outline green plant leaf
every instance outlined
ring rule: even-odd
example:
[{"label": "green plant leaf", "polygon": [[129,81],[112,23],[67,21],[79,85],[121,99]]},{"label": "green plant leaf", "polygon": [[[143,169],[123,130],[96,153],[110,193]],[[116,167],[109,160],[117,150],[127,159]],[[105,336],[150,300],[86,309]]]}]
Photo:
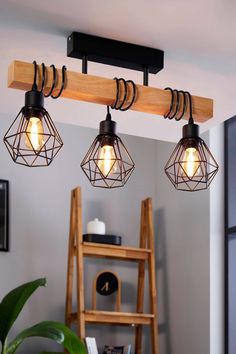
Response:
[{"label": "green plant leaf", "polygon": [[26,283],[16,288],[10,292],[5,296],[0,304],[0,339],[3,346],[9,332],[13,324],[17,318],[23,307],[28,299],[36,289],[40,286],[46,286],[46,278],[41,278],[34,281]]},{"label": "green plant leaf", "polygon": [[34,326],[23,331],[11,342],[7,348],[6,353],[9,354],[14,354],[16,350],[19,346],[26,338],[36,336],[48,338],[53,340],[62,345],[67,349],[70,354],[85,354],[87,353],[84,345],[80,339],[78,338],[76,334],[63,324],[58,322],[52,321],[46,321],[38,323]]},{"label": "green plant leaf", "polygon": [[6,353],[9,354],[13,354],[24,340],[29,337],[43,337],[51,339],[55,341],[60,344],[64,342],[64,336],[63,332],[55,328],[50,324],[45,322],[42,322],[24,330],[7,346]]}]

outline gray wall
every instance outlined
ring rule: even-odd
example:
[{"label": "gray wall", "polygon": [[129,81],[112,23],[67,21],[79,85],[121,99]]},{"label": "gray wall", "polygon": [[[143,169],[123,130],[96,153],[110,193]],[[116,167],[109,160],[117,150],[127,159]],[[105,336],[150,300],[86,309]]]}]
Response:
[{"label": "gray wall", "polygon": [[[0,253],[0,297],[20,283],[44,276],[48,278],[48,287],[38,290],[29,302],[14,328],[12,334],[43,319],[63,320],[65,295],[67,250],[69,219],[70,190],[79,184],[82,188],[83,196],[84,232],[86,223],[94,217],[98,217],[106,222],[107,232],[121,234],[126,245],[138,245],[139,231],[140,200],[148,196],[154,197],[156,233],[157,263],[159,291],[160,329],[161,354],[209,354],[209,192],[187,193],[175,191],[163,173],[163,167],[174,145],[136,137],[124,136],[125,141],[136,163],[136,171],[125,188],[117,190],[105,190],[92,188],[84,176],[79,166],[82,158],[96,134],[96,130],[58,124],[65,146],[53,165],[43,169],[30,169],[16,165],[11,161],[5,148],[1,145],[0,161],[1,165],[1,178],[10,180],[10,253]],[[122,298],[122,310],[127,311],[134,310],[136,294],[135,288],[137,271],[135,265],[128,263],[106,262],[91,260],[86,262],[85,276],[86,296],[86,305],[91,306],[91,283],[98,270],[110,268],[118,273],[123,283]],[[133,343],[132,330],[119,328],[101,330],[101,327],[89,328],[88,335],[96,336],[100,345],[104,343]],[[46,341],[28,340],[18,353],[36,353],[42,350],[57,349],[56,345]],[[2,136],[13,118],[2,114],[0,124]],[[144,344],[144,354],[149,353],[149,338],[147,334]]]},{"label": "gray wall", "polygon": [[162,171],[165,164],[173,149],[174,145],[158,141],[157,146],[156,175],[157,191],[156,200],[157,206],[156,219],[157,241],[160,268],[158,274],[160,279],[159,290],[163,295],[162,300],[159,307],[164,309],[165,316],[163,320],[166,324],[167,332],[167,350],[163,352],[169,354],[209,354],[209,192],[201,191],[195,193],[183,192],[174,190],[165,176]]}]

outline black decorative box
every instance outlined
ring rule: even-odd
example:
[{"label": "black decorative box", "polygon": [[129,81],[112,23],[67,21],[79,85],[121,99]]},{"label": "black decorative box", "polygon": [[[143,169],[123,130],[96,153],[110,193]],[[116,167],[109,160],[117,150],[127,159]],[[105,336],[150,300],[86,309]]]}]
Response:
[{"label": "black decorative box", "polygon": [[98,243],[105,244],[110,244],[118,246],[121,246],[122,242],[122,236],[110,235],[104,234],[106,235],[96,234],[84,234],[83,237],[83,241],[86,242]]}]

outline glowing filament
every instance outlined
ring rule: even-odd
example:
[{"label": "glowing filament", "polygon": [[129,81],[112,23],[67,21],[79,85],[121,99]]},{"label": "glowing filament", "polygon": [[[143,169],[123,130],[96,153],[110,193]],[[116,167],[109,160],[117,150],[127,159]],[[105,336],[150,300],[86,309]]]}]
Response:
[{"label": "glowing filament", "polygon": [[109,174],[115,173],[117,171],[116,160],[115,152],[113,146],[109,145],[104,145],[101,149],[99,154],[98,161],[98,166],[104,176],[106,176]]},{"label": "glowing filament", "polygon": [[42,147],[44,143],[43,136],[44,138],[43,133],[44,135],[43,125],[40,119],[36,117],[31,117],[28,124],[27,129],[25,136],[25,143],[28,148],[32,150],[39,151]]},{"label": "glowing filament", "polygon": [[194,176],[198,176],[200,172],[200,159],[199,154],[196,148],[190,147],[185,150],[182,166],[183,169],[186,174],[189,178],[192,178]]}]

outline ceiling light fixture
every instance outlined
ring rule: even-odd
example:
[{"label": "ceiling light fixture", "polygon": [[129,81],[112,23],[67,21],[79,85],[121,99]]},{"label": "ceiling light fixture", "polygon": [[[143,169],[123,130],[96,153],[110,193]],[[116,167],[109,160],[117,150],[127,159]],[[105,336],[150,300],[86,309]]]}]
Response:
[{"label": "ceiling light fixture", "polygon": [[[158,88],[148,87],[148,79],[149,73],[155,74],[164,68],[164,52],[160,50],[118,41],[77,32],[73,32],[67,39],[67,57],[82,59],[82,73],[74,72],[67,72],[67,82],[64,90],[64,70],[56,69],[59,79],[56,81],[55,67],[53,66],[53,76],[50,69],[47,80],[45,80],[44,70],[39,77],[38,84],[42,86],[41,91],[49,92],[50,97],[57,98],[62,93],[62,97],[109,106],[123,111],[129,108],[136,111],[160,115],[165,114],[165,118],[180,120],[182,118],[189,119],[189,123],[184,129],[183,138],[177,152],[175,150],[164,170],[177,189],[190,190],[197,190],[207,188],[218,170],[218,166],[203,140],[198,136],[198,127],[193,121],[193,117],[198,122],[204,122],[213,117],[213,99],[196,96],[189,97],[190,117],[186,114],[187,110],[187,92],[169,89],[172,94],[172,101],[168,92]],[[134,168],[133,160],[124,146],[125,154],[129,156],[128,160],[116,150],[119,146],[115,129],[115,122],[112,121],[108,107],[107,119],[100,124],[100,132],[83,160],[81,166],[93,185],[108,188],[112,188],[119,184],[124,185]],[[55,145],[47,151],[45,149],[45,125],[41,124],[45,120],[37,113],[37,107],[41,113],[44,108],[40,92],[34,87],[31,91],[26,93],[26,105],[21,111],[16,120],[23,118],[23,122],[12,132],[13,123],[4,138],[5,143],[14,161],[31,166],[36,165],[36,161],[44,150],[46,151],[43,159],[46,165],[51,163],[50,152],[52,159]],[[88,61],[116,66],[143,72],[143,85],[134,85],[131,80],[116,79],[116,88],[111,79],[87,75]],[[8,79],[8,86],[17,89],[30,90],[33,81],[32,64],[18,61],[13,61],[9,68]],[[57,145],[57,153],[63,143],[58,136],[54,141]],[[138,92],[132,96],[129,86]],[[59,92],[58,96],[52,96],[53,91]],[[32,103],[29,98],[38,96]],[[30,155],[31,163],[25,162]],[[128,166],[124,167],[123,163],[128,161]],[[118,177],[110,180],[111,175]],[[61,90],[58,81],[61,81]],[[191,100],[193,100],[193,113]],[[32,109],[33,113],[28,111]]]},{"label": "ceiling light fixture", "polygon": [[[34,81],[31,90],[25,93],[25,106],[21,109],[19,113],[4,136],[4,142],[14,162],[23,165],[30,167],[38,167],[50,165],[63,144],[62,140],[49,114],[44,107],[44,97],[43,91],[46,73],[44,64],[42,64],[42,70],[43,76],[42,83],[42,87],[40,91],[38,91],[37,80],[37,64],[34,60]],[[65,67],[62,68],[63,76],[61,90],[57,96],[53,96],[52,94],[56,81],[56,70],[53,64],[53,83],[50,92],[45,97],[49,97],[50,96],[55,99],[59,97],[64,87],[65,81]]]},{"label": "ceiling light fixture", "polygon": [[[165,172],[173,185],[179,190],[192,192],[207,189],[215,176],[219,168],[217,163],[203,139],[199,137],[199,126],[194,123],[192,112],[192,102],[190,93],[181,91],[174,90],[166,88],[172,92],[172,104],[169,112],[165,116],[165,118],[173,119],[175,117],[176,120],[181,119],[185,112],[187,107],[187,98],[188,96],[189,108],[189,115],[190,113],[188,124],[183,126],[183,137],[176,146],[165,167]],[[179,108],[181,104],[179,93],[182,93],[183,99],[183,111],[180,117],[178,116]],[[174,108],[176,112],[172,113],[171,112]],[[177,102],[174,104],[174,100]]]}]

